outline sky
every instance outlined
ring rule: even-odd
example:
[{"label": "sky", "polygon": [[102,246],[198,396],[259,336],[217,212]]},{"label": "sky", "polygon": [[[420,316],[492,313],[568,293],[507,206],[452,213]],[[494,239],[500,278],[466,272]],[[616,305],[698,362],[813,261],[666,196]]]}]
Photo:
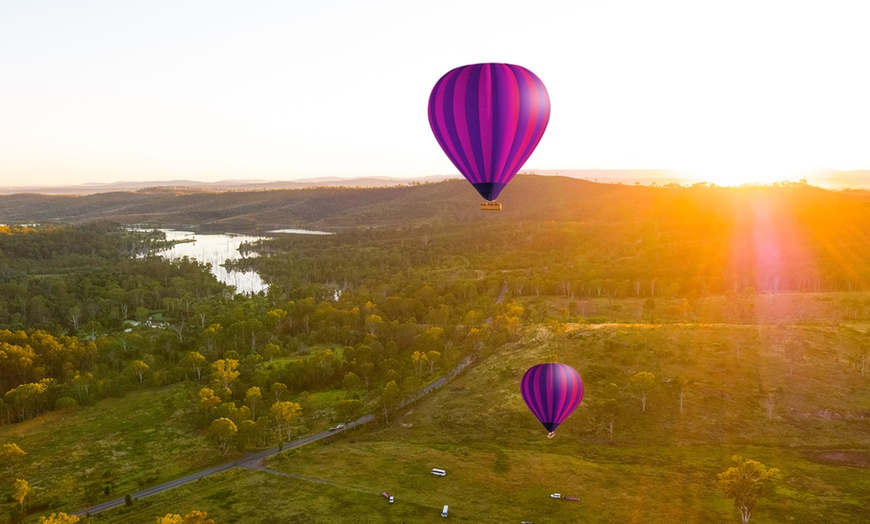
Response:
[{"label": "sky", "polygon": [[277,180],[322,177],[453,175],[457,173],[432,136],[427,117],[428,96],[437,79],[456,66],[484,62],[508,62],[529,68],[546,84],[551,101],[551,119],[544,137],[522,170],[595,169],[671,169],[724,185],[800,178],[814,169],[870,169],[870,75],[867,70],[870,31],[865,30],[870,8],[864,0],[731,0],[727,1],[625,0],[442,0],[196,1],[180,0],[143,2],[36,0],[0,0],[0,185],[56,185],[121,181],[258,179]]}]

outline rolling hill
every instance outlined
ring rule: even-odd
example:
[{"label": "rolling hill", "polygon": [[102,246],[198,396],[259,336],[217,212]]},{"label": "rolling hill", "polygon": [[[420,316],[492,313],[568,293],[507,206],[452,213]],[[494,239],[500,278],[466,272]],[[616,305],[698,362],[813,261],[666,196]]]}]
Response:
[{"label": "rolling hill", "polygon": [[723,188],[700,185],[691,187],[654,187],[598,183],[566,177],[520,175],[500,196],[505,209],[499,213],[481,213],[478,208],[479,197],[463,179],[406,186],[357,188],[339,187],[319,187],[299,190],[217,191],[197,189],[159,188],[80,195],[17,194],[0,196],[0,223],[55,222],[83,222],[99,219],[135,224],[184,226],[202,231],[260,232],[279,227],[300,226],[333,229],[356,227],[397,226],[425,223],[508,223],[514,221],[611,221],[625,223],[650,220],[716,222],[730,221],[750,209],[761,195],[765,195],[768,209],[790,213],[821,213],[836,209],[839,215],[861,222],[869,219],[870,192],[835,192],[799,184],[783,187]]}]

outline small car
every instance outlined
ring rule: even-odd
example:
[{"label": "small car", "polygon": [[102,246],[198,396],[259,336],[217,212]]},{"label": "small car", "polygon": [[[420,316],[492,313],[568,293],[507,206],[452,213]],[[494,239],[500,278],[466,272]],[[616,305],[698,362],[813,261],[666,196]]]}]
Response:
[{"label": "small car", "polygon": [[345,424],[341,423],[329,429],[330,432],[340,430],[345,428]]},{"label": "small car", "polygon": [[394,497],[388,493],[387,492],[383,492],[385,493],[382,493],[382,496],[388,500],[389,504],[393,504],[394,502]]},{"label": "small car", "polygon": [[549,496],[554,499],[559,499],[561,498],[561,494],[559,493],[554,493]]}]

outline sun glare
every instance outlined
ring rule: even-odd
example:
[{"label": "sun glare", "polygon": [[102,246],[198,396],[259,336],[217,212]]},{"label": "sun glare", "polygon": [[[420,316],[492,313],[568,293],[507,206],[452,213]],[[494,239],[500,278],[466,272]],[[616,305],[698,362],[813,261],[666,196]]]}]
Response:
[{"label": "sun glare", "polygon": [[684,171],[690,178],[724,187],[737,187],[745,185],[758,184],[764,185],[784,181],[797,181],[806,177],[807,170],[798,168],[769,165],[747,162],[746,164],[740,165],[733,164],[729,165],[723,164],[688,169]]}]

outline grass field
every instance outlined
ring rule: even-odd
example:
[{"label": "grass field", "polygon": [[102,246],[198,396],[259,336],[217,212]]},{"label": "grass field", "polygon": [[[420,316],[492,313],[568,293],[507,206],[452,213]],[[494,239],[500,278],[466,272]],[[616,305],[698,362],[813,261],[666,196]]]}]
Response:
[{"label": "grass field", "polygon": [[[439,523],[441,506],[450,505],[450,520],[462,522],[609,523],[739,523],[738,515],[716,485],[716,474],[728,468],[735,453],[782,470],[772,492],[758,503],[752,523],[863,523],[870,512],[870,376],[862,377],[850,362],[850,355],[866,341],[860,318],[837,324],[836,320],[796,322],[789,320],[796,304],[783,298],[764,323],[732,325],[717,322],[694,324],[568,324],[565,336],[555,337],[531,325],[524,341],[499,348],[487,348],[488,355],[445,387],[391,418],[391,424],[343,433],[331,444],[315,444],[279,455],[266,464],[272,471],[238,469],[92,517],[92,523],[152,523],[157,515],[203,510],[218,523]],[[22,424],[0,428],[0,442],[15,441],[29,452],[26,475],[45,492],[40,501],[55,496],[53,506],[72,511],[85,505],[87,485],[99,485],[106,471],[116,481],[112,494],[119,497],[150,477],[162,480],[206,466],[217,456],[195,433],[188,412],[193,389],[177,386],[137,394],[65,413],[54,413]],[[579,370],[586,386],[585,400],[551,440],[522,402],[518,385],[525,370],[552,355]],[[594,416],[594,407],[609,382],[618,385],[618,409],[613,444]],[[630,385],[630,376],[640,371],[651,371],[658,380],[644,413]],[[813,313],[825,319],[842,297],[810,297],[798,298],[815,304]],[[679,413],[677,376],[687,377],[683,413]],[[312,393],[309,402],[328,404],[334,393]],[[550,499],[553,492],[580,498],[578,502]],[[787,349],[791,343],[801,344],[801,353],[790,358]],[[776,403],[769,417],[764,404],[772,393]],[[448,470],[445,478],[430,475],[433,466]],[[379,494],[385,490],[397,498],[391,506]],[[309,477],[320,482],[286,477],[280,473]]]},{"label": "grass field", "polygon": [[[586,298],[578,296],[574,298],[548,297],[546,301],[551,315],[558,318],[561,311],[567,310],[570,303],[574,302],[578,316],[610,322],[635,323],[639,321],[659,323],[693,322],[706,323],[721,323],[728,319],[726,298],[722,296],[714,296],[698,299],[695,315],[685,298],[654,297],[655,308],[649,313],[643,312],[643,306],[648,297],[611,299],[606,297],[597,297]],[[856,292],[831,292],[827,293],[808,293],[756,294],[751,296],[754,312],[746,322],[756,324],[825,324],[852,323],[866,330],[870,325],[866,319],[870,305],[870,293]],[[534,302],[534,297],[517,297],[520,302]],[[855,319],[860,316],[864,321]],[[731,321],[739,322],[736,317]]]},{"label": "grass field", "polygon": [[[551,352],[552,347],[520,345],[468,372],[446,389],[421,402],[387,429],[326,447],[305,449],[273,461],[273,468],[387,490],[398,498],[435,506],[449,502],[453,517],[471,522],[698,522],[735,522],[734,511],[715,485],[716,475],[728,467],[731,455],[741,454],[782,470],[774,495],[760,503],[752,522],[864,522],[870,505],[870,390],[866,381],[843,363],[841,352],[850,345],[852,334],[819,328],[806,328],[805,338],[818,344],[818,354],[797,366],[792,377],[776,348],[780,328],[688,327],[636,328],[595,329],[596,340],[582,336],[559,344],[559,359],[591,374],[584,403],[595,402],[596,374],[612,378],[602,367],[612,366],[619,376],[646,369],[662,376],[693,372],[698,380],[686,398],[684,414],[679,414],[675,392],[662,388],[651,396],[646,413],[641,413],[639,401],[622,397],[614,444],[610,446],[584,404],[549,441],[523,405],[518,392],[519,373]],[[762,391],[777,391],[781,397],[771,422],[761,406]],[[649,356],[666,341],[694,355]],[[552,491],[581,498],[578,503],[549,499]],[[427,474],[431,466],[448,469],[448,477],[438,478]],[[739,359],[733,347],[745,346]],[[602,343],[614,339],[617,346]]]},{"label": "grass field", "polygon": [[[15,442],[28,453],[16,474],[28,480],[33,488],[28,505],[32,511],[45,513],[58,510],[72,512],[99,501],[119,497],[143,487],[158,483],[220,461],[219,457],[199,434],[194,424],[195,413],[191,412],[196,388],[192,385],[178,384],[164,388],[134,392],[122,398],[102,400],[95,406],[52,412],[18,424],[0,427],[0,442]],[[2,470],[1,500],[6,501],[13,477]],[[0,523],[6,523],[7,511],[0,511]]]}]

